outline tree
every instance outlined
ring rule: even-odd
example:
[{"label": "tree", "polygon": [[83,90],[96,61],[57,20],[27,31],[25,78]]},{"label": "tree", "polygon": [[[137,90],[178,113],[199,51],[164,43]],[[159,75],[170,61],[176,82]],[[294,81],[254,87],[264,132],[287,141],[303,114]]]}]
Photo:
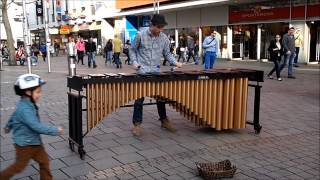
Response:
[{"label": "tree", "polygon": [[2,2],[2,20],[5,27],[5,29],[7,37],[7,43],[10,55],[10,60],[9,65],[17,65],[16,59],[15,56],[15,52],[14,41],[12,33],[11,27],[8,16],[8,11],[9,3],[8,5],[7,0],[1,0]]}]

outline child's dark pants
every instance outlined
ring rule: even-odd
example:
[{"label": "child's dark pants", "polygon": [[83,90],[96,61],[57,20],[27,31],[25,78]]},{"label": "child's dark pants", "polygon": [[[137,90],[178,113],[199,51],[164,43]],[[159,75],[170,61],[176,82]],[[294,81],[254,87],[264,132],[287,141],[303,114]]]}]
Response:
[{"label": "child's dark pants", "polygon": [[15,163],[10,166],[0,173],[0,179],[3,180],[9,180],[11,177],[20,172],[28,165],[28,162],[32,159],[39,163],[40,169],[40,179],[43,180],[52,180],[52,176],[50,172],[49,165],[49,159],[44,147],[41,145],[37,145],[21,146],[15,145],[16,153],[16,159]]}]

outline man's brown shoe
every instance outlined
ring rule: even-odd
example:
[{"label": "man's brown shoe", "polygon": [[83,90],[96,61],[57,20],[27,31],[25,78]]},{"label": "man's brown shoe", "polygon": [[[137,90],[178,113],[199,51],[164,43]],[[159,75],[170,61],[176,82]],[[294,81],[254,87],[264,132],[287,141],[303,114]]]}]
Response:
[{"label": "man's brown shoe", "polygon": [[162,121],[161,127],[168,130],[168,131],[172,132],[176,132],[177,131],[173,126],[171,122],[167,119],[166,119]]},{"label": "man's brown shoe", "polygon": [[141,132],[141,126],[139,123],[138,125],[134,125],[134,127],[132,131],[133,135],[136,136],[140,136]]}]

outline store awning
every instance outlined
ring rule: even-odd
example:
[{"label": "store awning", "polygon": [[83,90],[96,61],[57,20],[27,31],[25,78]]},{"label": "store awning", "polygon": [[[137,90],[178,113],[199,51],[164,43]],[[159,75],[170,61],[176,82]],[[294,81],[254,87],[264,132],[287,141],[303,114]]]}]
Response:
[{"label": "store awning", "polygon": [[78,32],[79,30],[79,25],[74,25],[72,29],[71,28],[71,32]]},{"label": "store awning", "polygon": [[79,28],[80,31],[84,31],[89,30],[89,25],[90,24],[84,23],[80,25]]},{"label": "store awning", "polygon": [[96,21],[90,24],[92,25],[89,26],[89,30],[101,30],[101,21]]},{"label": "store awning", "polygon": [[[159,10],[160,12],[164,11],[175,10],[189,7],[202,6],[208,6],[209,4],[222,3],[228,2],[230,0],[209,0],[211,1],[205,0],[200,0],[196,1],[192,1],[180,2],[170,4],[162,5],[159,6]],[[154,8],[152,7],[144,7],[146,8],[142,8],[131,10],[129,10],[121,12],[113,12],[108,14],[103,17],[105,18],[110,18],[126,16],[131,15],[136,15],[151,14],[154,12]]]}]

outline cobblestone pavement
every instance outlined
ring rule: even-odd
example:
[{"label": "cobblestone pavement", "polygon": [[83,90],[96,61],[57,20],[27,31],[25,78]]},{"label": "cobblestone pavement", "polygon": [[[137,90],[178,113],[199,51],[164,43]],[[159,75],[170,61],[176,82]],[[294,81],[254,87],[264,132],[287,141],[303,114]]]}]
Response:
[{"label": "cobblestone pavement", "polygon": [[[211,129],[196,127],[172,109],[168,108],[168,115],[178,130],[175,134],[161,129],[158,120],[155,106],[144,106],[144,112],[143,135],[138,138],[132,136],[131,131],[132,108],[124,108],[110,115],[84,138],[85,148],[87,154],[85,160],[81,160],[78,155],[70,150],[68,144],[68,121],[66,85],[67,65],[65,57],[52,57],[52,73],[47,73],[47,66],[41,61],[32,71],[38,74],[49,82],[44,87],[43,96],[39,103],[40,107],[40,115],[43,122],[55,125],[63,125],[66,129],[65,134],[57,137],[43,136],[44,143],[51,160],[51,168],[54,179],[170,179],[174,180],[183,179],[200,179],[194,162],[218,161],[228,159],[239,168],[233,179],[320,179],[319,139],[319,65],[302,66],[294,70],[297,79],[287,79],[285,75],[282,82],[266,79],[263,84],[261,102],[260,120],[263,127],[259,135],[254,134],[253,127],[249,125],[244,129],[237,130],[215,131]],[[14,94],[12,86],[17,76],[26,72],[26,67],[12,67],[4,66],[5,70],[1,72],[1,102],[0,106],[1,122],[1,147],[0,166],[2,170],[14,161],[15,155],[10,134],[4,134],[2,128],[10,115],[13,111],[17,98]],[[219,60],[216,67],[242,67],[265,70],[265,74],[272,68],[272,64],[268,63],[228,61]],[[98,57],[98,69],[89,69],[84,65],[77,65],[77,74],[116,72],[120,71],[109,65],[105,66],[101,57]],[[39,167],[35,162],[31,161],[25,170],[13,179],[39,179]],[[249,88],[248,107],[248,121],[252,121],[253,115],[253,89]],[[200,65],[186,65],[181,70],[196,69],[201,69]],[[120,72],[134,72],[129,66],[125,65]],[[170,68],[164,66],[164,71]],[[287,71],[282,74],[286,75]]]}]

